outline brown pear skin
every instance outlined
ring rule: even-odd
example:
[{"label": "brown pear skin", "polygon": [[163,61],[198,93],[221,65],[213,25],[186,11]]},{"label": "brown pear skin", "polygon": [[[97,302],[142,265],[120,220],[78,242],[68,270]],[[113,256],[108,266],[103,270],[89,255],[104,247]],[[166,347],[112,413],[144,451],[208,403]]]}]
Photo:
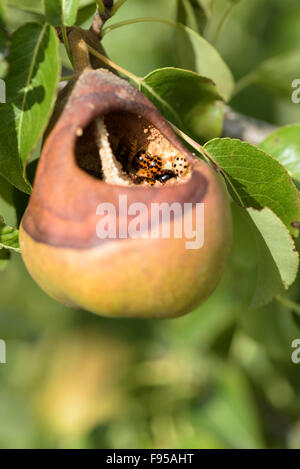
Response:
[{"label": "brown pear skin", "polygon": [[[31,275],[44,291],[57,300],[69,306],[82,308],[100,315],[117,317],[162,318],[178,317],[192,311],[210,296],[216,287],[224,270],[231,246],[232,230],[231,214],[227,192],[224,183],[216,171],[190,153],[176,136],[168,123],[150,101],[133,86],[107,70],[84,71],[79,78],[59,119],[45,142],[38,168],[31,197],[20,227],[20,242],[23,259]],[[190,176],[181,182],[152,187],[144,185],[113,185],[92,176],[78,166],[75,156],[75,144],[80,132],[98,117],[119,112],[134,116],[132,122],[144,120],[151,124],[165,141],[183,155],[190,164]],[[96,213],[97,205],[110,201],[117,209],[117,224],[122,225],[118,208],[119,195],[127,196],[128,203],[141,202],[150,207],[152,203],[192,203],[192,216],[194,228],[196,221],[195,204],[204,202],[204,243],[200,249],[186,249],[186,237],[150,238],[99,239],[95,230],[100,217]],[[172,217],[170,229],[171,234],[178,223],[183,224],[180,218]]]}]

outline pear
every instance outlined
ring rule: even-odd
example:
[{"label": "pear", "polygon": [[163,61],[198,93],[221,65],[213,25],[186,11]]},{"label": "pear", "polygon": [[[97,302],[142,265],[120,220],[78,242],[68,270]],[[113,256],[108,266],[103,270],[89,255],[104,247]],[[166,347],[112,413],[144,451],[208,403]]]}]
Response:
[{"label": "pear", "polygon": [[[33,278],[50,296],[67,305],[81,308],[104,316],[151,318],[168,318],[177,317],[192,311],[212,294],[224,270],[231,246],[232,226],[228,195],[222,179],[214,169],[188,151],[153,104],[131,84],[106,70],[85,70],[79,77],[55,125],[47,137],[38,166],[32,194],[20,227],[20,242],[23,259]],[[181,162],[183,170],[177,170]],[[159,167],[154,165],[153,160],[159,163]],[[159,174],[171,175],[163,178]]]}]

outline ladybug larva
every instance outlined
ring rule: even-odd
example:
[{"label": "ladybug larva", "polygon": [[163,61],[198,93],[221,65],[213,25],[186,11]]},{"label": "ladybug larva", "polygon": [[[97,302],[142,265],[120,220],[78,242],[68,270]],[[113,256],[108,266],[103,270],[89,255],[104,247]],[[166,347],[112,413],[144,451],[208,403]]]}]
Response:
[{"label": "ladybug larva", "polygon": [[174,173],[178,176],[182,176],[183,175],[187,172],[188,164],[186,160],[183,156],[178,156],[174,158],[173,165],[173,169]]}]

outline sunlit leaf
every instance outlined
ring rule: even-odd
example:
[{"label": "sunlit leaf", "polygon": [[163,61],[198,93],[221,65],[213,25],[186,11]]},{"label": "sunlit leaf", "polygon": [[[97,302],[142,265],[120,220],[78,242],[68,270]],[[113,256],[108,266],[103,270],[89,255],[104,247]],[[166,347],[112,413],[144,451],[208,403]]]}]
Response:
[{"label": "sunlit leaf", "polygon": [[296,180],[300,182],[300,124],[295,124],[283,127],[269,135],[259,146],[263,150],[271,155],[279,161],[288,171],[291,176]]},{"label": "sunlit leaf", "polygon": [[[186,49],[186,54],[189,63],[187,63],[185,68],[191,69],[203,76],[210,78],[216,85],[219,92],[225,101],[229,100],[234,88],[234,80],[230,70],[219,54],[216,49],[199,34],[188,27],[179,23],[173,25],[177,28],[177,34],[187,38],[190,46],[190,50]],[[190,56],[192,51],[193,57]]]},{"label": "sunlit leaf", "polygon": [[59,26],[61,23],[67,26],[71,26],[75,23],[77,15],[78,7],[78,0],[44,0],[45,12],[48,22],[54,26]]},{"label": "sunlit leaf", "polygon": [[281,221],[268,207],[260,211],[250,208],[249,207],[248,212],[257,229],[254,230],[258,255],[258,276],[256,290],[252,302],[253,307],[261,306],[272,300],[276,296],[291,285],[295,281],[298,269],[299,260],[299,256],[294,243],[286,227]]},{"label": "sunlit leaf", "polygon": [[54,104],[60,72],[60,64],[58,50],[58,39],[55,31],[49,24],[42,25],[35,23],[27,23],[16,31],[13,36],[11,50],[8,57],[9,71],[6,81],[6,104],[0,105],[0,173],[9,180],[9,182],[24,192],[30,192],[30,186],[26,179],[25,170],[27,160],[42,134],[46,126]]},{"label": "sunlit leaf", "polygon": [[223,112],[221,106],[216,105],[221,98],[214,83],[209,79],[190,71],[171,67],[154,70],[144,78],[141,85],[141,91],[148,96],[163,114],[170,121],[180,128],[196,138],[208,139],[219,135],[222,127],[222,120]]},{"label": "sunlit leaf", "polygon": [[19,235],[18,230],[10,226],[5,223],[3,218],[0,215],[0,248],[3,248],[20,252],[19,241]]},{"label": "sunlit leaf", "polygon": [[280,163],[260,149],[248,143],[233,139],[226,138],[212,140],[204,146],[207,151],[224,172],[230,184],[234,189],[242,203],[247,207],[259,209],[269,207],[283,222],[291,233],[297,237],[298,231],[292,226],[293,222],[300,222],[300,201],[299,194],[290,176]]}]

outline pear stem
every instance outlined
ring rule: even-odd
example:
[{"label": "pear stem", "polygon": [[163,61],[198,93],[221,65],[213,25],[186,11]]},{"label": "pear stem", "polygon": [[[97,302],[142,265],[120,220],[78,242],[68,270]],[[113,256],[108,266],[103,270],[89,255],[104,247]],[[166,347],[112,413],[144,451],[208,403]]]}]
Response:
[{"label": "pear stem", "polygon": [[85,42],[79,29],[73,29],[69,35],[69,41],[70,49],[74,65],[74,68],[77,73],[80,73],[87,69],[91,68],[89,57],[89,53],[86,42]]}]

